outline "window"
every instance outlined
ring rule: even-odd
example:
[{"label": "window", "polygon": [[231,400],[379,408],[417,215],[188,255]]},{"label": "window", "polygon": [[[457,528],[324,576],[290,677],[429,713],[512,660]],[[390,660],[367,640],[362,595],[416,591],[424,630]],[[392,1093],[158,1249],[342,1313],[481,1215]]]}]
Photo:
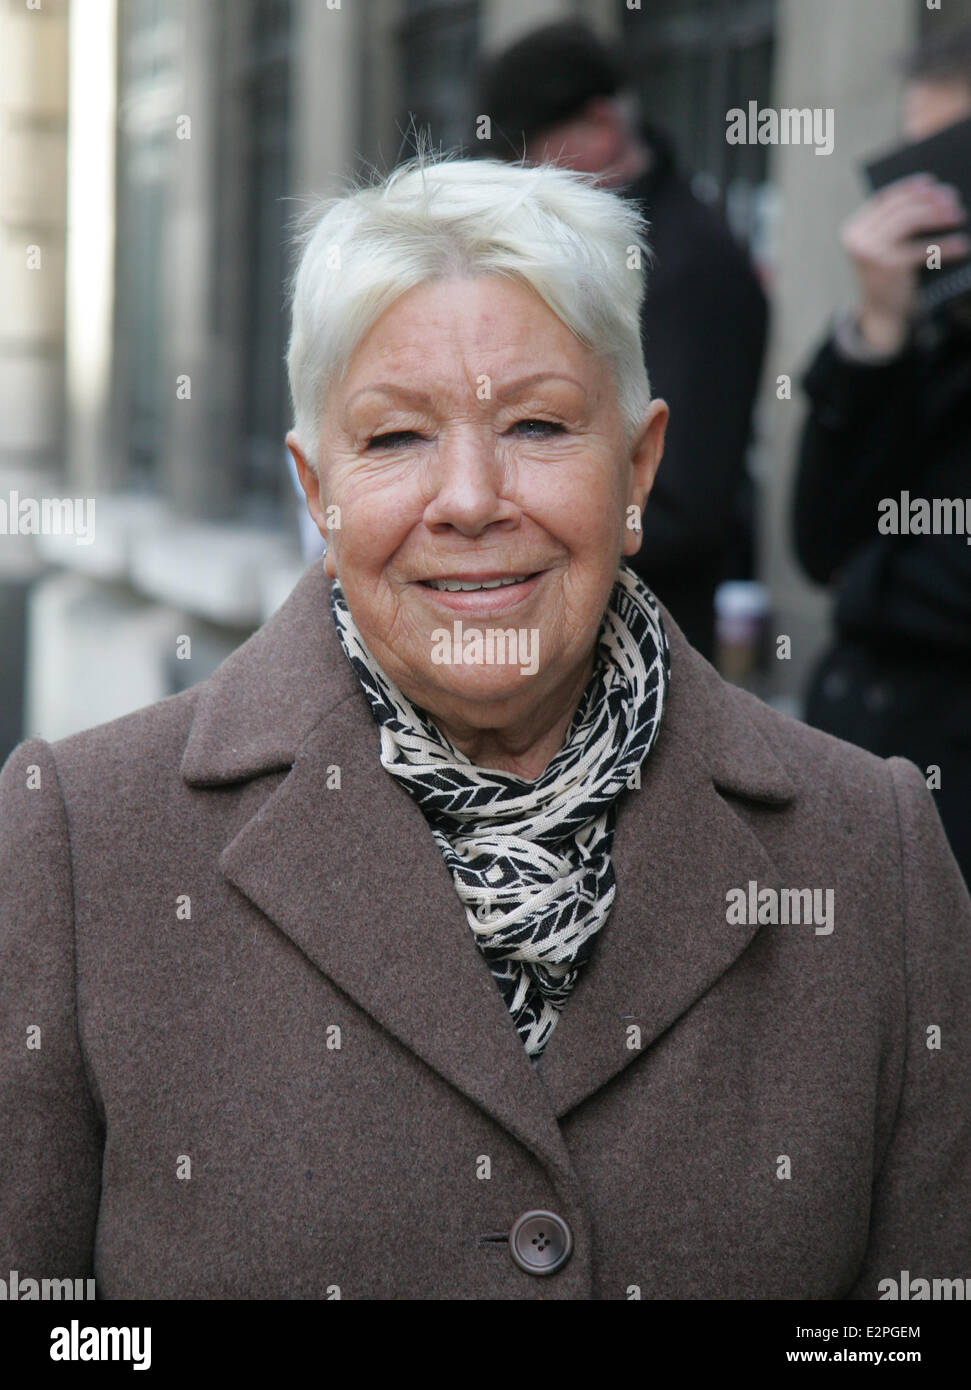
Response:
[{"label": "window", "polygon": [[406,0],[398,34],[404,111],[398,121],[402,144],[399,156],[402,160],[415,152],[412,126],[430,131],[433,147],[468,146],[471,135],[468,124],[468,85],[477,59],[479,5],[476,0]]},{"label": "window", "polygon": [[292,0],[251,0],[247,33],[243,48],[243,72],[246,209],[243,226],[237,230],[245,237],[241,294],[245,297],[242,419],[243,423],[243,475],[236,480],[242,496],[254,510],[285,495],[289,484],[284,462],[284,438],[289,425],[289,401],[285,357],[288,329],[285,282],[289,273],[287,222],[292,213],[289,196],[290,101],[293,28]]},{"label": "window", "polygon": [[173,131],[179,96],[182,33],[174,0],[131,0],[120,8],[117,204],[118,212],[116,306],[116,377],[118,384],[116,428],[125,446],[131,482],[136,486],[150,482],[161,444],[163,393],[160,346],[163,301],[161,274],[164,218],[176,168]]},{"label": "window", "polygon": [[641,11],[631,10],[622,2],[624,44],[638,77],[635,89],[645,115],[673,134],[680,162],[693,176],[697,194],[720,205],[738,239],[749,243],[756,237],[759,201],[767,176],[767,147],[759,145],[729,145],[725,139],[727,110],[756,100],[761,108],[771,104],[775,0],[667,0],[663,7],[645,5]]}]

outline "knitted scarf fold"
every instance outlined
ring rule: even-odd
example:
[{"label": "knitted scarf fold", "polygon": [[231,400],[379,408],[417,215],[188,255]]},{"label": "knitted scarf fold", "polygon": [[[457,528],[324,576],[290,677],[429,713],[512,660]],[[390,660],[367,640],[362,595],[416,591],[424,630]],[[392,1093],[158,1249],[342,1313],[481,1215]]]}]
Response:
[{"label": "knitted scarf fold", "polygon": [[476,765],[450,743],[424,710],[412,704],[379,667],[361,638],[337,579],[331,586],[331,607],[341,644],[361,683],[380,731],[380,763],[401,782],[421,807],[450,872],[473,935],[488,964],[528,1055],[538,1061],[611,909],[616,890],[611,858],[617,800],[653,747],[659,731],[670,674],[668,645],[654,596],[635,572],[622,564],[600,628],[597,661],[559,752],[534,782]]}]

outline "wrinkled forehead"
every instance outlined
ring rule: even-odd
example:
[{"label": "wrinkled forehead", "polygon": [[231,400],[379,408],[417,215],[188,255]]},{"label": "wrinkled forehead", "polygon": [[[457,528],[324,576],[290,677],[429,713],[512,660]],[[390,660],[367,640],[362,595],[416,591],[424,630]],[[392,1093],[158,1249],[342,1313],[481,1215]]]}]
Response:
[{"label": "wrinkled forehead", "polygon": [[352,352],[333,396],[333,405],[345,406],[376,384],[432,394],[436,390],[470,392],[482,403],[498,398],[514,382],[545,377],[572,380],[585,394],[600,395],[610,384],[607,366],[549,307],[531,287],[512,279],[494,275],[432,280],[410,290],[397,299],[365,333]]}]

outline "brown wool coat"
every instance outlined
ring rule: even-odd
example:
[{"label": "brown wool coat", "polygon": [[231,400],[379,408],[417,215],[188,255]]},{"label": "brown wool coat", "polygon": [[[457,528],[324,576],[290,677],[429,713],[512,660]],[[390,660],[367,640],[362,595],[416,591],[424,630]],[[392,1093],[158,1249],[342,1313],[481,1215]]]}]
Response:
[{"label": "brown wool coat", "polygon": [[[921,773],[908,762],[882,761],[785,718],[720,680],[665,615],[673,657],[669,705],[640,790],[624,794],[615,841],[616,905],[537,1069],[527,1060],[420,810],[379,764],[377,729],[332,627],[322,567],[311,567],[279,612],[200,687],[53,745],[33,738],[10,755],[0,788],[0,1278],[96,1276],[101,1298],[328,1298],[467,1299],[876,1298],[881,1278],[969,1276],[969,1028],[971,908]],[[763,887],[833,888],[836,926],[729,924],[725,894],[752,881]],[[530,1208],[552,1209],[571,1226],[575,1250],[560,1271],[542,1278],[517,1268],[501,1236]]]}]

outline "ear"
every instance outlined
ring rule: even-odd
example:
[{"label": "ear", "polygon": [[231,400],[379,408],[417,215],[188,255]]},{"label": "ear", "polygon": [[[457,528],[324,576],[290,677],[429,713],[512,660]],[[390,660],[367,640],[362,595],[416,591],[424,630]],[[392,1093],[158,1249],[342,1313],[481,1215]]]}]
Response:
[{"label": "ear", "polygon": [[[664,441],[669,415],[669,409],[665,401],[657,397],[650,404],[630,448],[630,482],[627,504],[628,508],[636,507],[638,518],[643,510],[653,486],[655,478],[663,453]],[[627,525],[624,531],[623,554],[630,556],[636,554],[640,547],[642,532]]]},{"label": "ear", "polygon": [[332,539],[333,533],[328,531],[324,506],[321,496],[321,484],[317,473],[306,457],[292,430],[287,434],[285,442],[294,460],[300,483],[305,495],[308,510],[318,529],[327,544],[324,560],[325,571],[331,579],[336,577],[336,565],[333,552]]}]

